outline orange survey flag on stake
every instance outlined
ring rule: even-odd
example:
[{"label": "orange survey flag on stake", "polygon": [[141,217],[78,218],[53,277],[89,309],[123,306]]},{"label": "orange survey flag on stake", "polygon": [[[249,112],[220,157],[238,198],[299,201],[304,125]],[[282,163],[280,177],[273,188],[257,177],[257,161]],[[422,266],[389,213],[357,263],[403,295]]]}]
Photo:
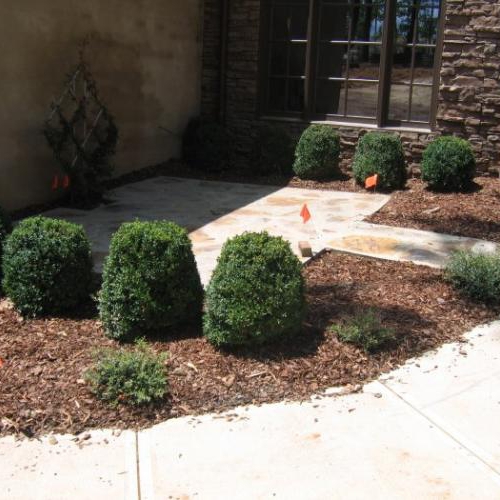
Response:
[{"label": "orange survey flag on stake", "polygon": [[57,190],[59,186],[59,177],[60,176],[56,175],[53,177],[52,184],[52,190]]},{"label": "orange survey flag on stake", "polygon": [[68,175],[65,175],[63,179],[63,188],[66,189],[70,186],[70,179]]},{"label": "orange survey flag on stake", "polygon": [[303,219],[303,223],[305,224],[306,223],[311,219],[311,215],[308,209],[307,204],[304,204],[301,210],[300,215]]},{"label": "orange survey flag on stake", "polygon": [[377,186],[378,182],[378,174],[376,174],[365,179],[365,189],[375,188]]}]

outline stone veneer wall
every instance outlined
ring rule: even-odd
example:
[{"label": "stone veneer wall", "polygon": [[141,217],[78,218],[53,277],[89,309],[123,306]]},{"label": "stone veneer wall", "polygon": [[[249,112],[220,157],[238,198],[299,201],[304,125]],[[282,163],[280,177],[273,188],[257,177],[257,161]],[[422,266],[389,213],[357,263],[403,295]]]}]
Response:
[{"label": "stone veneer wall", "polygon": [[[447,0],[437,123],[434,132],[398,131],[404,143],[410,169],[417,173],[422,151],[430,140],[441,133],[460,135],[470,140],[477,154],[479,167],[482,172],[498,173],[500,157],[500,4],[498,0]],[[262,121],[257,115],[258,69],[260,0],[230,0],[227,52],[225,119],[228,128],[234,133],[237,162],[244,167],[256,124]],[[205,0],[203,68],[202,79],[202,113],[216,116],[220,107],[220,13],[222,0]],[[345,126],[335,126],[341,134],[344,167],[348,168],[357,140],[367,129]],[[298,136],[308,123],[279,120],[279,124],[288,128],[293,135]]]},{"label": "stone veneer wall", "polygon": [[472,144],[479,158],[479,164],[482,170],[498,173],[500,154],[500,2],[496,0],[447,0],[438,113],[438,128],[444,132],[467,137]]}]

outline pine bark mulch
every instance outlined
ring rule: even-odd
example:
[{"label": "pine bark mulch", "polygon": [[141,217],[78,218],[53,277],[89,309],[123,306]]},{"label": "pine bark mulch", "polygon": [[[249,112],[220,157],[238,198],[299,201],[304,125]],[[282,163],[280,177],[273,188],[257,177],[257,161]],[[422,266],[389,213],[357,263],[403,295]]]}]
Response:
[{"label": "pine bark mulch", "polygon": [[[96,348],[119,345],[104,336],[94,310],[82,318],[53,318],[23,321],[6,300],[0,302],[0,435],[14,433],[31,437],[52,431],[77,433],[97,427],[116,428],[142,428],[172,417],[228,410],[242,404],[257,404],[288,400],[304,400],[329,387],[343,385],[354,387],[398,366],[407,359],[449,341],[459,340],[463,334],[475,326],[492,320],[498,316],[499,309],[489,309],[461,297],[444,281],[440,271],[407,263],[391,262],[330,252],[326,252],[304,268],[309,308],[302,335],[277,345],[250,351],[223,352],[212,347],[196,332],[179,332],[179,337],[165,342],[150,341],[155,350],[169,352],[167,363],[170,392],[167,398],[157,406],[137,409],[121,406],[115,409],[95,399],[83,380],[83,372],[92,364],[92,354]],[[332,324],[369,306],[380,312],[383,324],[396,330],[398,341],[379,353],[368,355],[357,347],[342,343],[328,330]]]},{"label": "pine bark mulch", "polygon": [[465,193],[438,193],[427,190],[424,183],[417,179],[410,179],[407,184],[407,189],[396,192],[392,195],[391,200],[380,210],[365,220],[374,223],[400,227],[407,227],[482,239],[500,243],[500,179],[491,177],[477,177],[472,189]]}]

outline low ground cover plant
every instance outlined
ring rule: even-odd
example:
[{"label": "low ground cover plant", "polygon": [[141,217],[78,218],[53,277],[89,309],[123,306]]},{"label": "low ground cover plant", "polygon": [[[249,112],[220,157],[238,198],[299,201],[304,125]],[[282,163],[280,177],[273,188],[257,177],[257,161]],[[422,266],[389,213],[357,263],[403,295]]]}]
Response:
[{"label": "low ground cover plant", "polygon": [[453,285],[458,290],[475,300],[487,303],[500,303],[500,253],[490,254],[479,254],[468,251],[459,251],[453,254],[446,268],[445,273],[446,277]]},{"label": "low ground cover plant", "polygon": [[167,378],[165,368],[166,354],[157,354],[150,348],[144,340],[137,340],[134,350],[126,349],[107,349],[98,351],[95,355],[95,365],[85,372],[85,379],[89,384],[92,392],[99,398],[115,406],[121,403],[136,406],[150,404],[163,398],[167,391]]},{"label": "low ground cover plant", "polygon": [[208,172],[216,172],[224,169],[227,165],[229,157],[229,140],[227,132],[224,127],[215,121],[203,118],[195,118],[190,121],[184,133],[182,145],[183,158],[191,167],[199,168]]},{"label": "low ground cover plant", "polygon": [[379,315],[372,308],[365,311],[361,311],[351,318],[344,321],[343,323],[332,325],[331,331],[337,334],[339,339],[344,342],[352,343],[364,349],[366,352],[371,353],[378,350],[388,343],[395,340],[395,334],[392,330],[383,326]]},{"label": "low ground cover plant", "polygon": [[137,338],[149,333],[164,334],[176,326],[191,321],[200,321],[203,298],[203,290],[192,249],[191,242],[186,231],[174,223],[163,221],[143,222],[137,221],[123,224],[112,238],[109,255],[106,260],[103,272],[103,283],[99,298],[100,317],[107,335],[112,338],[124,340]]},{"label": "low ground cover plant", "polygon": [[294,146],[293,141],[289,133],[283,128],[278,125],[263,124],[258,127],[254,140],[250,157],[252,170],[259,175],[288,175],[292,173],[292,169],[294,158]]},{"label": "low ground cover plant", "polygon": [[476,169],[476,163],[474,153],[468,141],[454,136],[444,136],[436,139],[427,146],[423,154],[421,167],[422,173],[422,179],[427,182],[431,189],[445,191],[461,191],[468,188],[472,184]]},{"label": "low ground cover plant", "polygon": [[92,269],[91,246],[82,226],[60,220],[38,216],[22,220],[8,237],[4,245],[3,268],[3,289],[23,316],[32,317],[50,314],[56,314],[70,311],[89,298],[92,282]]},{"label": "low ground cover plant", "polygon": [[2,269],[3,245],[5,240],[7,236],[12,230],[12,226],[10,218],[6,212],[0,207],[0,295],[1,293]]},{"label": "low ground cover plant", "polygon": [[312,124],[302,134],[296,147],[293,168],[296,175],[302,179],[314,179],[321,180],[335,177],[340,174],[339,166],[340,150],[340,139],[338,134],[330,125]]},{"label": "low ground cover plant", "polygon": [[204,319],[204,333],[208,340],[217,346],[257,345],[291,336],[300,330],[305,309],[304,284],[300,261],[293,253],[288,242],[279,237],[271,236],[265,232],[260,233],[245,233],[230,239],[225,243],[206,293],[206,313]]},{"label": "low ground cover plant", "polygon": [[377,185],[380,189],[389,191],[403,188],[406,182],[407,176],[403,147],[399,137],[392,134],[376,132],[368,132],[359,139],[356,149],[353,162],[353,173],[357,183],[363,186],[367,178],[376,174],[378,175],[378,181]]}]

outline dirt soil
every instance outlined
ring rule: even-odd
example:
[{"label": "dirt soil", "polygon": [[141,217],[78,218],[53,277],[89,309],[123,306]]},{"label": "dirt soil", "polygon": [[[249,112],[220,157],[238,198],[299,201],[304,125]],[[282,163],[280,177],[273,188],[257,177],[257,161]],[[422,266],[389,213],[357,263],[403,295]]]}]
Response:
[{"label": "dirt soil", "polygon": [[[179,332],[179,337],[164,342],[150,341],[155,350],[168,352],[169,396],[157,405],[139,409],[122,406],[115,409],[95,399],[83,379],[84,371],[92,364],[92,354],[96,348],[119,345],[104,336],[93,310],[85,311],[84,319],[52,318],[25,321],[19,317],[7,300],[0,301],[0,435],[15,433],[31,437],[51,431],[77,433],[93,428],[142,428],[172,417],[228,410],[239,405],[305,399],[329,387],[347,385],[348,390],[359,390],[360,384],[396,367],[410,357],[450,341],[456,340],[473,327],[497,318],[499,311],[475,304],[459,296],[444,280],[440,271],[407,263],[391,262],[327,252],[304,267],[309,309],[302,334],[298,338],[254,351],[223,352],[214,348],[195,332]],[[396,330],[398,341],[377,354],[369,355],[355,346],[342,343],[328,330],[332,324],[369,306],[380,312],[383,324]]]},{"label": "dirt soil", "polygon": [[466,193],[437,193],[427,190],[424,183],[417,179],[410,179],[407,184],[407,189],[396,192],[392,195],[391,200],[379,211],[365,220],[375,223],[401,227],[407,227],[482,239],[500,243],[500,179],[491,177],[477,177],[473,189]]}]

